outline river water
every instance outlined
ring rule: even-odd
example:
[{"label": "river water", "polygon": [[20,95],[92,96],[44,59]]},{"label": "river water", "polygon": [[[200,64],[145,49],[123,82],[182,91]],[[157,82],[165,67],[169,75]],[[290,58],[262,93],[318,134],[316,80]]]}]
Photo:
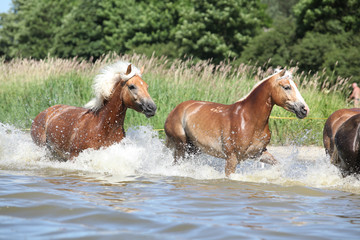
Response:
[{"label": "river water", "polygon": [[343,178],[337,169],[330,164],[322,148],[293,146],[281,147],[269,147],[269,151],[279,160],[280,164],[276,166],[270,166],[251,160],[241,163],[231,178],[226,178],[224,172],[224,160],[214,158],[204,155],[192,158],[177,165],[172,165],[172,155],[154,131],[147,126],[129,130],[125,140],[106,149],[85,151],[74,162],[58,162],[49,160],[46,150],[34,145],[28,133],[22,132],[9,125],[0,125],[0,239],[360,239],[360,181],[354,176]]}]

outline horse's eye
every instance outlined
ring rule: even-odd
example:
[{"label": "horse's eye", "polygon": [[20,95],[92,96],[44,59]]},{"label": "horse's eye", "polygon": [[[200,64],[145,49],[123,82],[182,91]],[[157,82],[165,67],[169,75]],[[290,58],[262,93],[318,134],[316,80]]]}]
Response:
[{"label": "horse's eye", "polygon": [[286,86],[281,86],[286,90],[291,90],[291,86],[289,85],[284,85]]},{"label": "horse's eye", "polygon": [[132,84],[128,86],[129,90],[132,90],[136,89],[136,86]]}]

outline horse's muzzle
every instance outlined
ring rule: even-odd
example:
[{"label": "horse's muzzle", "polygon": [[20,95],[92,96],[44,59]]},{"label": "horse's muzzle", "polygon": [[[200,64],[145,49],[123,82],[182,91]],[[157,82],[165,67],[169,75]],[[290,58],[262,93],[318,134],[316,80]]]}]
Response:
[{"label": "horse's muzzle", "polygon": [[302,103],[296,103],[298,104],[294,104],[294,112],[299,119],[303,119],[304,118],[308,115],[309,111],[309,108],[305,105]]},{"label": "horse's muzzle", "polygon": [[157,107],[155,103],[151,100],[147,100],[147,101],[142,102],[141,106],[142,110],[142,114],[143,112],[147,118],[149,118],[155,115]]}]

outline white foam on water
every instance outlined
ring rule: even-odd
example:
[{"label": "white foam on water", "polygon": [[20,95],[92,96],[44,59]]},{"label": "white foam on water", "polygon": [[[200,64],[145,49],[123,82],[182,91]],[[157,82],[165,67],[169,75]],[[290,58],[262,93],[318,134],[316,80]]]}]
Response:
[{"label": "white foam on water", "polygon": [[203,164],[192,161],[183,163],[179,165],[173,165],[173,159],[171,151],[165,147],[163,141],[159,139],[157,132],[148,127],[143,127],[132,128],[128,130],[126,138],[121,143],[115,144],[109,147],[98,150],[86,150],[77,157],[75,161],[78,166],[86,166],[88,171],[92,171],[101,172],[122,177],[133,175],[139,175],[143,176],[149,175],[172,176],[191,177],[199,179],[204,179],[223,178],[222,174],[215,170],[213,166]]},{"label": "white foam on water", "polygon": [[[343,177],[339,169],[330,163],[329,157],[317,152],[311,159],[308,158],[311,152],[306,154],[307,157],[301,156],[300,147],[290,146],[285,148],[274,156],[279,161],[279,165],[272,166],[264,165],[258,162],[248,160],[239,164],[236,173],[229,176],[233,180],[252,182],[267,183],[278,184],[284,186],[305,186],[318,188],[322,188],[360,193],[360,180],[354,176]],[[311,151],[319,151],[323,152],[324,148],[317,147]],[[301,151],[307,151],[307,147],[302,147]]]},{"label": "white foam on water", "polygon": [[25,133],[9,125],[0,124],[0,168],[11,170],[27,170],[51,168],[72,171],[83,171],[91,173],[99,173],[108,175],[112,175],[119,181],[130,176],[154,175],[169,176],[192,177],[198,179],[207,179],[224,178],[223,173],[219,172],[212,165],[202,163],[201,158],[193,158],[178,165],[173,165],[173,159],[171,151],[166,148],[162,140],[159,139],[157,132],[150,127],[140,127],[128,129],[127,136],[122,142],[106,148],[102,148],[98,150],[88,149],[84,151],[76,158],[72,161],[63,162],[50,160],[48,151],[44,148],[36,146],[32,141],[29,133]]},{"label": "white foam on water", "polygon": [[26,169],[27,167],[37,163],[37,160],[42,159],[45,155],[45,149],[36,146],[31,139],[29,134],[23,132],[10,125],[0,123],[0,162],[1,166],[9,168],[22,169]]},{"label": "white foam on water", "polygon": [[[50,160],[46,149],[36,146],[32,141],[29,133],[25,133],[9,125],[0,124],[0,169],[16,171],[33,170],[39,171],[47,169],[57,169],[65,172],[82,171],[86,174],[96,173],[102,176],[112,176],[112,181],[126,181],[129,177],[146,176],[165,176],[188,177],[196,179],[220,179],[225,178],[224,168],[225,164],[224,160],[205,155],[193,156],[186,160],[180,161],[178,165],[173,165],[172,152],[164,146],[164,141],[158,138],[158,133],[151,128],[143,126],[129,129],[126,138],[120,143],[98,150],[88,149],[81,153],[74,161],[62,162]],[[360,193],[360,180],[353,176],[343,178],[339,170],[331,164],[326,156],[316,155],[309,160],[301,156],[301,151],[305,151],[301,147],[291,146],[274,155],[280,163],[275,166],[270,166],[254,160],[249,160],[239,163],[235,173],[230,176],[230,180],[239,181],[279,184],[285,186],[305,186],[332,189]],[[317,151],[323,151],[319,147]]]}]

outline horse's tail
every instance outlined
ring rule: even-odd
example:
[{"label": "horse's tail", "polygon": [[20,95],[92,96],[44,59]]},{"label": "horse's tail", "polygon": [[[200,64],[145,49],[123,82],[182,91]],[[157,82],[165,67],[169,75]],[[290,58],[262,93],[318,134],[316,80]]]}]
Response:
[{"label": "horse's tail", "polygon": [[333,151],[332,156],[331,154],[331,158],[330,160],[333,165],[338,166],[339,166],[340,162],[338,150],[336,144],[333,145],[335,145]]},{"label": "horse's tail", "polygon": [[360,125],[358,125],[356,138],[354,141],[355,141],[355,148],[357,151],[357,159],[356,163],[357,161],[357,165],[360,166],[360,162],[359,163],[358,161],[360,161],[360,129]]},{"label": "horse's tail", "polygon": [[327,120],[324,126],[323,133],[323,143],[325,150],[326,155],[327,155],[331,156],[334,149],[334,142],[332,128],[331,128],[329,120]]},{"label": "horse's tail", "polygon": [[41,146],[45,146],[46,144],[46,130],[47,112],[47,108],[46,110],[38,114],[35,119],[34,119],[31,127],[30,134],[33,140],[37,145]]}]

